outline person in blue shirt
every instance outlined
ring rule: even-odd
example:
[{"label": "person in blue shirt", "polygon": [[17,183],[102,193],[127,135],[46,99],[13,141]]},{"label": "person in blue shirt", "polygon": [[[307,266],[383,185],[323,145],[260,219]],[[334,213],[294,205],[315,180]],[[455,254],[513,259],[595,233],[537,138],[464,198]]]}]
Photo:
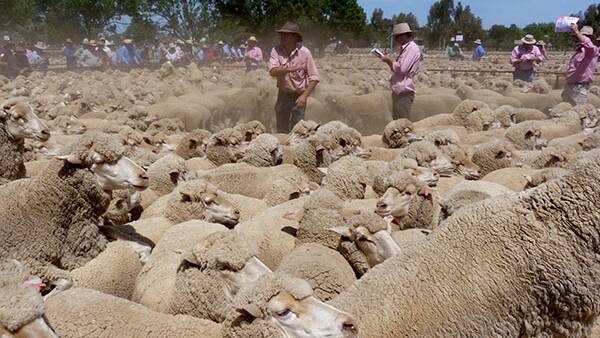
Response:
[{"label": "person in blue shirt", "polygon": [[485,54],[485,50],[480,39],[478,39],[474,41],[475,47],[473,53],[473,61],[479,62]]},{"label": "person in blue shirt", "polygon": [[125,39],[122,46],[118,49],[118,62],[122,65],[136,66],[140,66],[140,59],[131,39]]},{"label": "person in blue shirt", "polygon": [[66,60],[67,68],[71,70],[77,67],[77,59],[75,55],[75,49],[73,43],[71,39],[66,39],[65,44],[64,42],[63,54]]}]

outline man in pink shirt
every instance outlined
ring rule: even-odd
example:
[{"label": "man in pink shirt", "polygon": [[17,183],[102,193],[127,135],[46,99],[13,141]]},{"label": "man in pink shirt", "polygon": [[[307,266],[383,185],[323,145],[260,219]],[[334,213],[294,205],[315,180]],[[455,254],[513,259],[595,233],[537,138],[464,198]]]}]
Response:
[{"label": "man in pink shirt", "polygon": [[572,24],[571,28],[577,40],[576,51],[570,60],[566,74],[566,85],[562,93],[563,100],[574,105],[587,103],[588,92],[593,79],[594,74],[600,53],[600,49],[592,42],[593,34],[593,28],[589,26],[583,26],[580,32],[576,24]]},{"label": "man in pink shirt", "polygon": [[419,70],[421,53],[418,45],[413,41],[411,27],[406,23],[401,23],[394,26],[393,30],[394,40],[399,47],[399,57],[394,61],[386,54],[382,59],[390,68],[393,73],[390,82],[392,93],[393,104],[392,115],[394,120],[402,118],[410,118],[410,113],[415,97],[415,87],[413,78]]},{"label": "man in pink shirt", "polygon": [[270,55],[269,68],[270,75],[277,78],[277,86],[279,90],[278,96],[275,108],[276,113],[277,133],[289,133],[295,124],[304,118],[305,110],[308,98],[320,80],[320,76],[311,53],[307,48],[301,45],[302,39],[299,26],[294,23],[288,22],[281,29],[277,31],[280,35],[280,45],[273,48]]},{"label": "man in pink shirt", "polygon": [[521,41],[523,43],[515,47],[512,52],[511,59],[511,63],[515,69],[513,76],[513,80],[522,80],[528,82],[532,82],[534,79],[534,65],[543,61],[543,57],[538,47],[535,45],[536,41],[532,34],[527,34]]},{"label": "man in pink shirt", "polygon": [[245,63],[247,68],[247,72],[253,71],[257,69],[259,65],[263,60],[263,56],[261,48],[257,46],[257,41],[256,37],[252,36],[247,40],[248,48],[245,53],[244,58]]}]

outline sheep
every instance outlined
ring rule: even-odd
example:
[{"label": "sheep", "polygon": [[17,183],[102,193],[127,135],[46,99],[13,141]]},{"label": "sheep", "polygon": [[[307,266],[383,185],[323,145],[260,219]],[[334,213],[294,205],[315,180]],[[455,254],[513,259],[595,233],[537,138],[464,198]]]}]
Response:
[{"label": "sheep", "polygon": [[187,316],[174,316],[153,311],[139,304],[117,297],[89,289],[81,288],[74,288],[50,298],[46,301],[47,315],[49,320],[59,336],[66,338],[72,337],[101,336],[156,337],[174,336],[199,337],[220,337],[221,326],[213,322]]},{"label": "sheep", "polygon": [[597,183],[600,178],[600,152],[594,151],[578,164],[573,173],[520,194],[509,194],[465,207],[443,223],[445,228],[411,251],[395,256],[377,266],[353,286],[329,303],[356,316],[362,335],[372,337],[395,337],[399,331],[412,336],[532,336],[561,334],[567,336],[588,336],[597,315],[599,276],[595,248],[591,246],[600,218],[596,205],[600,195]]},{"label": "sheep", "polygon": [[247,122],[238,124],[233,128],[243,136],[243,142],[249,142],[253,140],[260,135],[266,132],[266,127],[259,121],[254,120]]},{"label": "sheep", "polygon": [[499,184],[515,192],[519,192],[525,190],[527,187],[527,181],[526,177],[532,175],[539,170],[529,168],[517,167],[508,167],[493,171],[489,173],[482,178],[483,181],[487,181]]},{"label": "sheep", "polygon": [[112,199],[106,211],[101,218],[101,223],[104,225],[121,225],[139,219],[142,210],[141,203],[142,196],[138,191],[122,190],[113,191]]},{"label": "sheep", "polygon": [[595,149],[600,147],[600,130],[597,130],[591,134],[587,135],[584,140],[582,140],[579,144],[581,147],[583,151],[587,151]]},{"label": "sheep", "polygon": [[333,142],[337,144],[344,155],[354,155],[361,158],[370,158],[370,152],[362,148],[362,136],[356,129],[349,127],[343,123],[338,121],[332,121],[319,127],[316,134],[323,134],[332,138]]},{"label": "sheep", "polygon": [[193,178],[193,174],[188,169],[185,164],[185,160],[179,156],[174,154],[170,154],[158,160],[148,167],[148,173],[150,184],[147,190],[142,193],[142,206],[144,209],[148,207],[160,197],[170,193],[176,188],[180,181],[184,181]]},{"label": "sheep", "polygon": [[570,173],[570,170],[565,169],[561,168],[548,168],[537,171],[531,175],[524,175],[525,179],[526,179],[527,183],[525,188],[534,188],[551,180],[558,179]]},{"label": "sheep", "polygon": [[505,138],[511,142],[517,149],[526,150],[540,150],[547,146],[547,141],[542,134],[542,129],[537,121],[526,121],[517,124],[511,127],[506,130]]},{"label": "sheep", "polygon": [[269,134],[262,134],[255,137],[244,151],[244,154],[240,161],[256,167],[265,167],[276,166],[282,163],[283,159],[283,150],[277,138]]},{"label": "sheep", "polygon": [[364,199],[366,186],[369,182],[369,178],[367,170],[362,160],[353,156],[345,156],[335,162],[329,167],[328,172],[322,182],[322,186],[335,194],[342,200],[355,199]]},{"label": "sheep", "polygon": [[503,195],[513,191],[499,184],[488,181],[463,181],[454,186],[447,194],[446,197],[439,202],[441,207],[444,219],[447,218],[461,208],[465,206],[485,199]]},{"label": "sheep", "polygon": [[[165,231],[163,236],[158,240],[150,256],[139,273],[130,299],[155,311],[168,313],[170,307],[178,270],[184,259],[184,255],[192,250],[195,246],[212,233],[227,230],[223,225],[196,220],[191,220],[173,226]],[[139,232],[145,235],[144,231]]]},{"label": "sheep", "polygon": [[51,137],[48,128],[35,114],[32,107],[20,98],[15,98],[0,103],[0,152],[2,159],[0,162],[0,180],[7,181],[24,178],[26,174],[23,157],[24,149],[24,139],[34,139],[44,143]]},{"label": "sheep", "polygon": [[263,275],[253,286],[245,289],[236,297],[235,308],[228,316],[227,321],[223,324],[222,337],[227,338],[258,337],[295,337],[306,336],[308,331],[311,337],[340,337],[357,338],[359,329],[350,315],[322,302],[315,297],[309,283],[301,279],[296,278],[284,273],[276,272]]},{"label": "sheep", "polygon": [[258,252],[258,246],[244,234],[236,231],[221,231],[210,234],[184,255],[184,260],[178,269],[168,313],[173,314],[184,314],[217,322],[223,322],[232,305],[233,298],[242,289],[254,283],[261,275],[272,272],[257,258]]},{"label": "sheep", "polygon": [[498,129],[503,127],[502,121],[498,120],[497,115],[494,111],[489,108],[482,108],[473,112],[467,116],[464,122],[464,126],[470,131],[484,131],[492,129]]},{"label": "sheep", "polygon": [[364,255],[367,261],[369,269],[389,258],[400,253],[400,248],[391,235],[390,227],[386,221],[376,214],[370,211],[363,211],[361,210],[348,219],[346,225],[336,227],[329,229],[341,235],[343,240],[353,242],[356,246]]},{"label": "sheep", "polygon": [[501,141],[499,142],[491,142],[479,145],[475,149],[472,158],[473,163],[479,167],[481,176],[484,176],[496,170],[511,167],[521,167],[523,164],[516,155],[512,146],[506,142]]},{"label": "sheep", "polygon": [[425,140],[412,143],[408,147],[403,148],[397,158],[406,158],[416,160],[419,166],[431,168],[441,176],[449,176],[454,171],[455,167],[447,156],[434,144]]},{"label": "sheep", "polygon": [[395,172],[386,179],[385,192],[377,202],[376,213],[384,218],[388,217],[392,219],[395,230],[403,230],[411,228],[417,228],[432,229],[438,226],[440,213],[440,207],[435,196],[427,185],[409,174],[402,172]]},{"label": "sheep", "polygon": [[423,139],[426,141],[433,143],[437,147],[449,145],[449,144],[458,145],[460,144],[460,138],[458,134],[452,129],[440,129],[442,130],[437,130],[426,134]]},{"label": "sheep", "polygon": [[10,259],[0,259],[0,288],[2,291],[2,296],[0,299],[0,336],[5,337],[39,337],[56,338],[58,337],[44,319],[45,308],[39,288],[43,286],[39,279],[30,275],[30,271],[18,261]]},{"label": "sheep", "polygon": [[486,108],[489,109],[489,107],[486,103],[479,101],[467,99],[467,100],[462,101],[459,105],[455,107],[451,114],[451,118],[452,124],[460,125],[464,127],[467,121],[467,117],[472,113],[478,110]]},{"label": "sheep", "polygon": [[386,125],[383,132],[382,139],[383,143],[390,148],[400,148],[404,147],[410,143],[415,141],[419,139],[414,132],[414,128],[411,121],[407,119],[399,119],[393,121]]},{"label": "sheep", "polygon": [[287,140],[285,143],[287,145],[294,146],[311,136],[317,131],[320,126],[317,122],[310,120],[301,120],[293,127]]},{"label": "sheep", "polygon": [[555,147],[551,147],[545,148],[540,151],[518,151],[516,152],[523,162],[523,163],[532,168],[539,169],[550,167],[558,167],[563,166],[567,163],[571,156],[572,151],[571,153],[570,149],[559,146]]},{"label": "sheep", "polygon": [[67,287],[71,284],[71,277],[68,271],[81,266],[102,252],[108,242],[98,229],[98,219],[106,210],[109,200],[107,192],[117,189],[133,188],[137,190],[144,190],[149,184],[145,171],[127,158],[122,156],[122,147],[106,134],[92,133],[84,135],[79,143],[72,145],[70,154],[62,156],[55,160],[38,177],[14,181],[0,188],[1,213],[0,234],[0,257],[19,259],[51,285],[58,286],[58,290]]},{"label": "sheep", "polygon": [[340,225],[344,222],[342,213],[343,205],[342,200],[332,192],[324,188],[321,188],[312,193],[305,202],[300,213],[296,237],[297,244],[312,243],[318,243],[335,250],[339,245],[340,239],[339,235],[327,230],[329,228]]},{"label": "sheep", "polygon": [[320,184],[325,174],[318,168],[326,167],[340,157],[340,152],[337,143],[328,135],[324,133],[313,135],[295,147],[293,151],[293,164],[301,170],[313,182]]},{"label": "sheep", "polygon": [[525,121],[542,120],[546,119],[547,115],[540,111],[536,109],[526,108],[515,108],[511,106],[501,106],[497,108],[496,107],[495,112],[500,113],[505,113],[509,115],[512,122],[517,124]]},{"label": "sheep", "polygon": [[206,157],[217,166],[229,163],[234,163],[242,158],[242,153],[240,150],[240,145],[244,140],[244,136],[238,131],[232,128],[226,128],[214,134],[209,138],[206,150]]},{"label": "sheep", "polygon": [[211,135],[209,131],[202,129],[191,131],[188,135],[187,135],[181,139],[175,148],[175,154],[176,154],[186,160],[197,157],[201,157],[205,155],[206,146]]}]

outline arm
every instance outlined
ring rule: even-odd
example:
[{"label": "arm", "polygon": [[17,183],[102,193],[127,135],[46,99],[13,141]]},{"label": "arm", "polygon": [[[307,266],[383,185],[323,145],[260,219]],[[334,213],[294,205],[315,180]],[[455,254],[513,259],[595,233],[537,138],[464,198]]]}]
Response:
[{"label": "arm", "polygon": [[408,49],[404,52],[402,57],[397,61],[392,63],[392,67],[391,68],[393,72],[404,77],[410,76],[414,69],[414,65],[419,61],[419,54],[417,50]]},{"label": "arm", "polygon": [[320,75],[317,68],[312,55],[308,52],[306,63],[306,69],[308,77],[309,82],[306,89],[302,94],[297,100],[296,103],[298,107],[305,107],[307,102],[308,98],[314,90],[320,80]]},{"label": "arm", "polygon": [[523,62],[522,61],[519,55],[518,51],[518,47],[515,47],[512,52],[511,56],[511,60],[510,61],[512,65],[515,65],[521,62]]},{"label": "arm", "polygon": [[304,68],[306,64],[293,65],[288,67],[282,67],[279,62],[277,53],[274,47],[270,55],[269,65],[269,72],[270,76],[275,77],[283,76],[289,73],[297,71]]}]

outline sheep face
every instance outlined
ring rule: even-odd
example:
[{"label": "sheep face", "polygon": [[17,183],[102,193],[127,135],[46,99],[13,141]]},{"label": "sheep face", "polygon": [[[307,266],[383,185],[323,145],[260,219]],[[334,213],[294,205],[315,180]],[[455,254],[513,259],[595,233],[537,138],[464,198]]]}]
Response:
[{"label": "sheep face", "polygon": [[384,142],[392,148],[400,148],[404,147],[413,142],[421,140],[413,131],[412,128],[407,126],[399,130],[397,129],[390,132],[389,136],[384,138]]},{"label": "sheep face", "polygon": [[418,167],[414,169],[405,169],[405,171],[409,172],[412,176],[427,184],[429,186],[436,186],[439,180],[440,176],[438,173],[430,169],[421,167]]},{"label": "sheep face", "polygon": [[252,284],[261,276],[267,273],[271,273],[271,270],[261,261],[256,257],[251,257],[246,263],[242,269],[238,271],[221,270],[220,273],[221,278],[226,282],[228,292],[230,296],[236,295],[241,288]]},{"label": "sheep face", "polygon": [[18,139],[32,138],[42,142],[47,141],[50,137],[50,133],[48,128],[43,121],[38,118],[30,105],[23,102],[5,102],[0,109],[0,118],[4,118],[6,122],[6,127],[8,132],[13,138]]},{"label": "sheep face", "polygon": [[400,219],[408,214],[412,195],[416,193],[417,188],[413,185],[409,185],[402,192],[393,187],[388,188],[382,197],[377,202],[376,209],[376,213],[382,217],[387,217],[391,216],[395,219]]},{"label": "sheep face", "polygon": [[524,140],[527,147],[527,149],[536,150],[540,150],[547,146],[547,142],[542,136],[541,131],[536,129],[537,130],[527,130],[524,135]]},{"label": "sheep face", "polygon": [[[182,214],[196,215],[199,210],[201,213],[201,218],[209,222],[222,224],[229,227],[233,227],[238,223],[240,216],[239,211],[213,188],[200,181],[190,181],[184,186],[180,187],[179,192],[179,206],[177,209]],[[198,184],[203,185],[199,187],[195,186]]]},{"label": "sheep face", "polygon": [[447,157],[443,156],[437,156],[434,160],[429,163],[430,168],[439,174],[440,176],[447,177],[451,176],[455,168],[454,164]]},{"label": "sheep face", "polygon": [[0,324],[0,337],[13,338],[59,338],[54,332],[48,325],[43,318],[38,318],[20,328],[16,332],[11,332],[5,328]]},{"label": "sheep face", "polygon": [[329,229],[346,238],[347,238],[354,242],[362,253],[366,256],[369,267],[373,267],[391,257],[399,254],[400,250],[399,246],[393,239],[388,229],[380,230],[373,234],[365,226],[350,227],[342,226]]},{"label": "sheep face", "polygon": [[108,191],[131,188],[140,191],[145,190],[149,185],[149,179],[144,169],[128,158],[123,156],[115,162],[104,162],[100,160],[92,165],[91,169],[103,190]]},{"label": "sheep face", "polygon": [[[312,295],[301,299],[297,299],[289,293],[285,291],[281,291],[268,302],[266,311],[269,318],[265,318],[275,327],[278,328],[285,337],[296,338],[314,338],[321,337],[344,338],[358,338],[358,328],[354,320],[350,315],[339,310],[317,299]],[[265,315],[257,308],[252,303],[238,310],[238,311],[255,318],[263,318]]]}]

